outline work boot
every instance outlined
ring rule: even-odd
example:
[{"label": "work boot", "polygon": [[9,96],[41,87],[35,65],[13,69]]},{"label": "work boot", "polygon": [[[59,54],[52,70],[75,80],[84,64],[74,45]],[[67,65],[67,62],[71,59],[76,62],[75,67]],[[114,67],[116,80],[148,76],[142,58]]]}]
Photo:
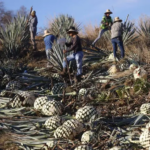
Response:
[{"label": "work boot", "polygon": [[90,47],[93,48],[95,47],[95,44],[91,44]]},{"label": "work boot", "polygon": [[81,75],[77,75],[79,76],[75,76],[75,83],[81,82]]},{"label": "work boot", "polygon": [[62,72],[59,72],[59,74],[63,76],[64,75],[66,75],[66,67],[65,69],[64,67]]}]

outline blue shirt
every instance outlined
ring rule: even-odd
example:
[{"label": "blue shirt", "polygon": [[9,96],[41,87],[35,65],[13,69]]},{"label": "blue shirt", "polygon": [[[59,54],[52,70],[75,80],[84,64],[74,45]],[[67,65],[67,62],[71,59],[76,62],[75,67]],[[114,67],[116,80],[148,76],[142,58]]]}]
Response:
[{"label": "blue shirt", "polygon": [[52,45],[55,39],[55,36],[51,34],[49,35],[48,35],[44,38],[45,48],[47,50],[52,48]]}]

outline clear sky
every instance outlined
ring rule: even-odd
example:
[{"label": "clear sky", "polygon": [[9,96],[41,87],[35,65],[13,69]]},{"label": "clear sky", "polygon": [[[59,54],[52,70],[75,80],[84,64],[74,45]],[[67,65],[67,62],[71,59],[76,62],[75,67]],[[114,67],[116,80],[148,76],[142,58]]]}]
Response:
[{"label": "clear sky", "polygon": [[38,30],[41,26],[43,28],[47,26],[48,24],[48,20],[49,20],[53,17],[57,16],[60,14],[68,14],[75,18],[75,19],[77,23],[81,23],[81,27],[89,23],[96,25],[100,25],[99,24],[106,9],[110,9],[113,12],[112,17],[120,16],[119,17],[124,21],[126,18],[127,14],[130,14],[129,19],[132,20],[137,20],[141,15],[145,14],[149,16],[150,16],[150,0],[0,0],[4,2],[5,8],[9,10],[14,10],[14,11],[20,8],[21,6],[25,6],[26,8],[30,9],[31,6],[33,6],[33,9],[36,10],[39,23],[38,24]]}]

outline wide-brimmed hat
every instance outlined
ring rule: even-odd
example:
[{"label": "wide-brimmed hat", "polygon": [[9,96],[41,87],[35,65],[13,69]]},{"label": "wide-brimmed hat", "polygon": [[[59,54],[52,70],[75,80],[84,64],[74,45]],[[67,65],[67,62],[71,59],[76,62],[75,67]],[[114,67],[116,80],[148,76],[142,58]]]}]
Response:
[{"label": "wide-brimmed hat", "polygon": [[43,37],[44,37],[51,34],[48,30],[44,30],[44,34]]},{"label": "wide-brimmed hat", "polygon": [[32,11],[31,14],[31,15],[35,15],[36,13],[36,11]]},{"label": "wide-brimmed hat", "polygon": [[107,9],[105,13],[106,14],[111,14],[113,13],[109,10],[111,9]]},{"label": "wide-brimmed hat", "polygon": [[70,29],[66,31],[68,32],[66,33],[71,33],[72,32],[78,34],[78,31],[74,28],[76,27],[70,27]]},{"label": "wide-brimmed hat", "polygon": [[119,17],[115,17],[114,22],[122,22],[122,21]]}]

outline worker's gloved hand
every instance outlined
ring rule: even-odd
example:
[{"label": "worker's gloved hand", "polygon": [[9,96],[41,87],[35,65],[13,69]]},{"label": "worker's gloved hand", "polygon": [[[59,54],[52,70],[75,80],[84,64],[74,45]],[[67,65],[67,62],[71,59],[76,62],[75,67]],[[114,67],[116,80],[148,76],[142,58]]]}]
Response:
[{"label": "worker's gloved hand", "polygon": [[105,24],[107,27],[109,25],[107,21]]},{"label": "worker's gloved hand", "polygon": [[68,52],[65,50],[63,50],[64,55],[66,53]]}]

